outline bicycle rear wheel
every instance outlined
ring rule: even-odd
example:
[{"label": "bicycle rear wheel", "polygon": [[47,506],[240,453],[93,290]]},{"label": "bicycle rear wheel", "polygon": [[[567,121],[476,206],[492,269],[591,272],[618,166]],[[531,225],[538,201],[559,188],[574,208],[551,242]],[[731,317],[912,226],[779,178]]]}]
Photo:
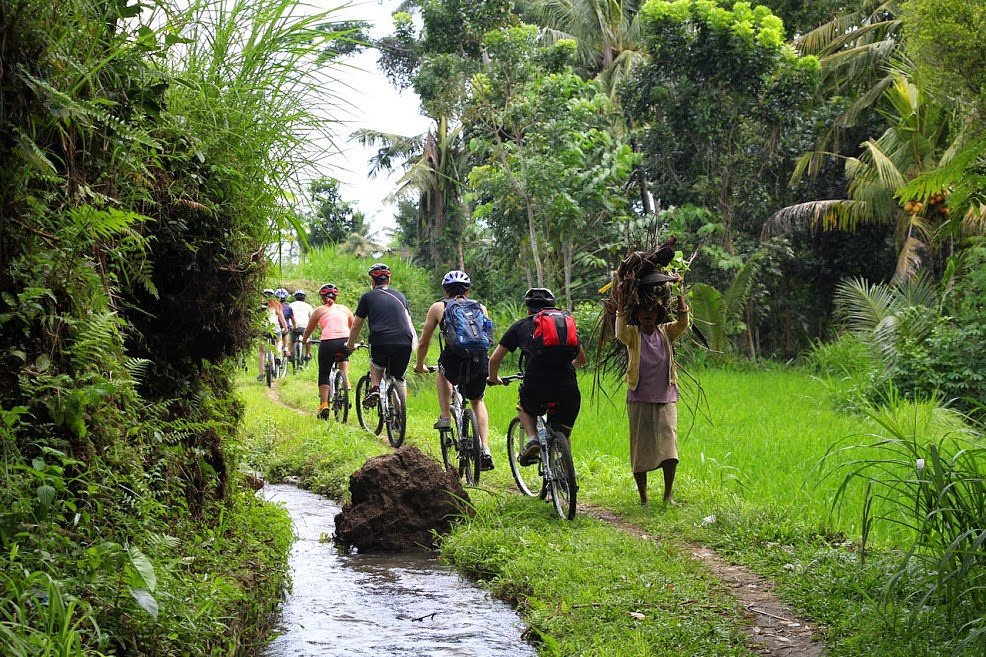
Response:
[{"label": "bicycle rear wheel", "polygon": [[300,371],[302,364],[302,345],[299,338],[295,338],[292,348],[292,365],[293,373],[296,374]]},{"label": "bicycle rear wheel", "polygon": [[406,413],[405,394],[401,385],[395,381],[390,384],[387,391],[389,408],[387,422],[386,421],[388,439],[391,445],[395,448],[400,447],[404,440],[406,429]]},{"label": "bicycle rear wheel", "polygon": [[359,379],[356,389],[356,397],[355,401],[358,419],[361,427],[365,430],[380,436],[383,425],[383,418],[380,413],[379,408],[379,403],[368,409],[362,404],[371,386],[371,381],[368,373]]},{"label": "bicycle rear wheel", "polygon": [[270,353],[265,354],[265,379],[267,387],[271,387],[274,376],[274,360]]},{"label": "bicycle rear wheel", "polygon": [[556,511],[561,518],[571,520],[575,517],[577,504],[576,500],[577,488],[575,470],[568,439],[559,432],[555,432],[548,450],[550,467],[552,476],[550,485],[553,504]]},{"label": "bicycle rear wheel", "polygon": [[539,474],[539,467],[531,466],[521,466],[518,461],[519,455],[523,450],[527,439],[519,418],[515,417],[509,425],[507,436],[507,448],[510,468],[518,488],[522,494],[532,497],[544,496],[544,483]]},{"label": "bicycle rear wheel", "polygon": [[466,484],[475,485],[479,483],[481,467],[481,446],[476,426],[474,412],[470,409],[463,412],[463,419],[460,431],[459,473],[465,476]]},{"label": "bicycle rear wheel", "polygon": [[348,419],[349,407],[349,392],[343,372],[337,369],[333,378],[333,392],[331,404],[333,415],[336,421],[342,423],[346,423]]}]

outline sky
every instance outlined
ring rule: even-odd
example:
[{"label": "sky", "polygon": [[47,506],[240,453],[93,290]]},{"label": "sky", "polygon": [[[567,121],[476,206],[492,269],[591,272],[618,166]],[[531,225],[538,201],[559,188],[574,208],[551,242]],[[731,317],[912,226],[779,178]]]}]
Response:
[{"label": "sky", "polygon": [[[339,107],[338,123],[332,131],[335,148],[328,142],[324,146],[325,157],[311,177],[326,176],[339,179],[342,199],[353,201],[368,219],[375,238],[385,241],[388,234],[395,226],[394,216],[396,205],[385,200],[395,189],[400,172],[386,176],[382,174],[372,180],[368,178],[369,159],[376,149],[365,148],[349,140],[349,135],[360,127],[409,136],[424,133],[430,122],[420,114],[418,97],[411,89],[399,93],[376,66],[377,50],[368,49],[361,53],[344,58],[332,74],[346,91],[344,95],[349,105]],[[332,20],[363,20],[372,24],[371,37],[382,37],[392,32],[391,14],[400,5],[400,0],[357,0],[347,5],[339,0],[308,0],[313,8],[323,10],[342,7],[332,14]]]}]

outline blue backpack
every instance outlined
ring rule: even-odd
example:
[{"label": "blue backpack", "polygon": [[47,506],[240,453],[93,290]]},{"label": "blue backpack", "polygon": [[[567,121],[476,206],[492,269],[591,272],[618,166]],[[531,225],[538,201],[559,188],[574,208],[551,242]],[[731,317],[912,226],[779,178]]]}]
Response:
[{"label": "blue backpack", "polygon": [[447,349],[462,357],[473,358],[481,355],[485,356],[493,345],[493,322],[484,313],[480,304],[476,301],[464,298],[445,299],[445,307],[441,325],[442,335]]}]

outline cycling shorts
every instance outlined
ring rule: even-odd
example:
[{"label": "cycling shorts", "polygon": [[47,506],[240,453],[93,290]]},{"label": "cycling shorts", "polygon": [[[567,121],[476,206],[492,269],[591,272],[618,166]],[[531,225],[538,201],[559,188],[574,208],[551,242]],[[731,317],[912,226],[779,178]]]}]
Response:
[{"label": "cycling shorts", "polygon": [[520,408],[530,415],[538,416],[546,413],[548,424],[552,430],[561,432],[568,438],[580,411],[581,395],[577,386],[553,387],[540,385],[534,386],[524,383],[519,390],[519,402]]},{"label": "cycling shorts", "polygon": [[412,348],[410,344],[390,344],[376,345],[370,344],[370,360],[373,366],[380,370],[384,370],[386,375],[394,377],[397,381],[403,381],[405,373],[411,357]]},{"label": "cycling shorts", "polygon": [[441,354],[438,360],[438,369],[447,380],[458,388],[464,398],[468,400],[482,399],[486,389],[488,374],[488,358],[484,355],[475,361],[471,359],[458,356],[451,353],[446,349]]},{"label": "cycling shorts", "polygon": [[347,361],[349,356],[349,352],[346,348],[347,338],[339,338],[341,339],[325,340],[320,341],[318,355],[318,385],[330,385],[330,374],[333,363]]}]

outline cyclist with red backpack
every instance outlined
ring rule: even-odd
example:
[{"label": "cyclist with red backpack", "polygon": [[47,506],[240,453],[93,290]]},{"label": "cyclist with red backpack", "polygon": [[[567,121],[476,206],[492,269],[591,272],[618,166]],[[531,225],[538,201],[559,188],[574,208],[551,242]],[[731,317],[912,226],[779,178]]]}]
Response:
[{"label": "cyclist with red backpack", "polygon": [[529,439],[518,460],[521,465],[532,465],[538,461],[540,449],[537,437],[536,417],[546,412],[551,429],[569,436],[580,410],[581,400],[575,369],[587,363],[586,354],[578,338],[574,320],[570,314],[555,307],[556,299],[550,289],[533,287],[526,292],[524,299],[529,315],[511,325],[503,335],[490,358],[488,384],[493,385],[504,383],[498,375],[500,365],[506,354],[521,348],[524,367],[524,379],[519,391],[520,421]]},{"label": "cyclist with red backpack", "polygon": [[458,387],[464,398],[469,400],[473,409],[482,448],[481,467],[483,471],[493,470],[494,465],[488,444],[488,413],[483,399],[489,370],[488,353],[493,344],[493,324],[485,307],[478,302],[468,298],[471,280],[464,271],[453,270],[444,275],[442,285],[446,298],[433,304],[429,309],[418,347],[415,372],[426,373],[425,361],[435,329],[439,328],[442,347],[438,362],[437,387],[441,415],[434,425],[434,429],[447,429],[451,423],[450,403],[453,385]]}]

